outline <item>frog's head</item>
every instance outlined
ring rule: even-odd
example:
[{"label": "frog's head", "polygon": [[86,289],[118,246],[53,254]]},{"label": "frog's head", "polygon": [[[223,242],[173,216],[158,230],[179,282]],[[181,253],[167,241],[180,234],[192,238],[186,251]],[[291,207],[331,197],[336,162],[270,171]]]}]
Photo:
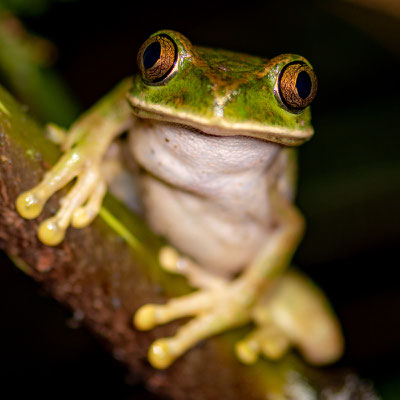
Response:
[{"label": "frog's head", "polygon": [[135,114],[141,117],[188,125],[209,134],[220,135],[239,135],[255,137],[287,145],[298,145],[309,139],[313,134],[309,105],[315,97],[317,86],[316,76],[307,60],[300,56],[291,54],[284,54],[269,60],[234,52],[192,46],[188,39],[176,32],[169,30],[155,32],[142,46],[138,53],[139,74],[133,78],[133,86],[128,97]]}]

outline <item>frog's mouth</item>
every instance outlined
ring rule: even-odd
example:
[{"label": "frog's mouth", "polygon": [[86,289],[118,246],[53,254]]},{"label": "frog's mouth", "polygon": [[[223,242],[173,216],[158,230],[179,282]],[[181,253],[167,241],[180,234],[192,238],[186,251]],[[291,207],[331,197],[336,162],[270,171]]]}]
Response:
[{"label": "frog's mouth", "polygon": [[245,122],[233,122],[222,117],[207,118],[184,111],[177,111],[161,105],[155,104],[149,104],[133,96],[129,96],[129,102],[135,115],[141,118],[158,120],[165,122],[170,122],[189,126],[208,134],[219,136],[232,136],[236,135],[252,137],[277,143],[288,146],[298,146],[310,139],[314,132],[312,128],[308,127],[304,129],[290,129],[279,126],[267,125],[251,121]]}]

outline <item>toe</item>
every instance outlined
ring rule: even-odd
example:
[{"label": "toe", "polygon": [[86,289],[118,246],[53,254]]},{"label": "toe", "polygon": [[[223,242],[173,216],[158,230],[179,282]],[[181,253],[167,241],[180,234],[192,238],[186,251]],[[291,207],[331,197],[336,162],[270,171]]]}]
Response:
[{"label": "toe", "polygon": [[38,197],[34,191],[27,191],[18,196],[16,203],[16,208],[18,212],[23,218],[28,219],[33,219],[40,215],[44,205],[44,201]]},{"label": "toe", "polygon": [[49,246],[55,246],[62,242],[65,236],[66,229],[60,226],[55,218],[50,218],[40,223],[37,234],[41,242]]},{"label": "toe", "polygon": [[236,343],[235,347],[235,351],[236,355],[241,362],[248,365],[253,364],[257,361],[260,351],[260,347],[257,341],[242,340]]},{"label": "toe", "polygon": [[148,359],[152,366],[158,369],[164,369],[168,367],[174,361],[176,357],[173,353],[173,345],[172,347],[170,341],[167,337],[162,339],[157,339],[150,347],[148,354]]}]

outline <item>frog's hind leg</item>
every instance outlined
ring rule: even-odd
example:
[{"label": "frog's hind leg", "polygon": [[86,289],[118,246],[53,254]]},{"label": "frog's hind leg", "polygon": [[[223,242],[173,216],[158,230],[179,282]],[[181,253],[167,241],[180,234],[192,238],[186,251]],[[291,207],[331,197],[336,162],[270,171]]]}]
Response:
[{"label": "frog's hind leg", "polygon": [[21,216],[28,219],[36,218],[41,212],[48,198],[75,178],[77,181],[67,195],[60,200],[60,208],[56,215],[46,220],[39,226],[38,233],[40,240],[49,245],[56,245],[61,242],[70,223],[77,227],[85,226],[92,221],[98,212],[106,187],[101,171],[101,166],[105,152],[114,138],[132,125],[131,113],[125,97],[131,81],[125,80],[77,121],[71,129],[72,142],[68,143],[66,137],[60,136],[63,146],[70,147],[53,168],[46,173],[42,181],[35,187],[23,193],[17,198],[16,207]]},{"label": "frog's hind leg", "polygon": [[246,364],[253,364],[261,353],[269,359],[279,359],[291,346],[297,347],[308,362],[318,366],[335,361],[343,351],[343,339],[338,321],[330,309],[329,303],[321,291],[307,278],[298,271],[291,269],[276,281],[273,287],[263,293],[254,306],[252,312],[252,319],[256,327],[249,335],[236,344],[235,350],[239,359]]}]

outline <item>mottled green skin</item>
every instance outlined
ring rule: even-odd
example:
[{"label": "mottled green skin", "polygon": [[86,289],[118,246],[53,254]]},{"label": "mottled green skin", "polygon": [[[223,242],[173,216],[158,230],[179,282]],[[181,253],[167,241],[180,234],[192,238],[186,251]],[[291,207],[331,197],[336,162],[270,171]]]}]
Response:
[{"label": "mottled green skin", "polygon": [[[269,60],[230,51],[192,46],[185,37],[174,31],[160,31],[151,36],[163,33],[168,34],[177,44],[179,56],[176,74],[164,84],[152,85],[146,84],[139,74],[133,78],[133,85],[128,96],[135,112],[140,116],[145,116],[161,119],[165,111],[171,115],[184,112],[188,125],[192,118],[201,118],[207,125],[216,127],[221,126],[225,129],[230,125],[253,124],[257,125],[257,129],[268,131],[269,127],[280,127],[289,132],[293,130],[302,131],[310,131],[312,136],[311,117],[309,107],[299,114],[295,114],[286,110],[275,96],[274,92],[278,74],[287,63],[298,60],[308,63],[303,57],[297,55],[285,54]],[[147,107],[153,105],[163,106],[163,110],[157,112],[158,116],[154,116],[154,110],[147,116]]]}]

